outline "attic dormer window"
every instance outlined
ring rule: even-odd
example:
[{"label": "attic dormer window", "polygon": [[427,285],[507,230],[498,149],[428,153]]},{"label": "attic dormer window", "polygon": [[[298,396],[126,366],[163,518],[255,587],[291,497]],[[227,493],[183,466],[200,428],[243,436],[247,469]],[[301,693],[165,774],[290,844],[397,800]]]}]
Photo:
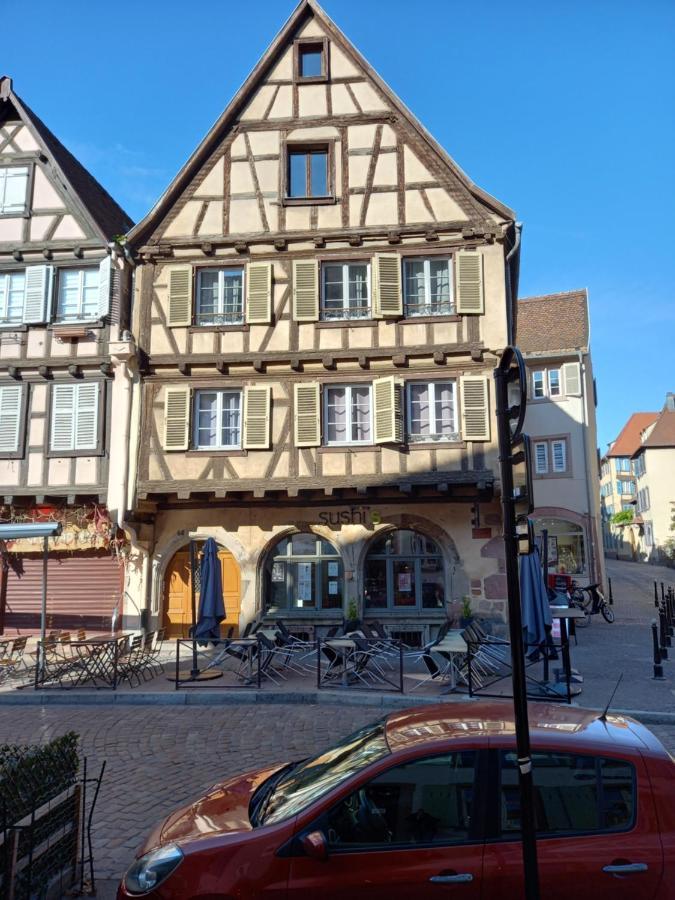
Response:
[{"label": "attic dormer window", "polygon": [[11,166],[0,168],[0,215],[22,215],[26,212],[29,176],[29,166]]},{"label": "attic dormer window", "polygon": [[317,82],[326,81],[328,77],[328,41],[324,38],[301,40],[295,43],[295,54],[294,65],[296,82]]}]

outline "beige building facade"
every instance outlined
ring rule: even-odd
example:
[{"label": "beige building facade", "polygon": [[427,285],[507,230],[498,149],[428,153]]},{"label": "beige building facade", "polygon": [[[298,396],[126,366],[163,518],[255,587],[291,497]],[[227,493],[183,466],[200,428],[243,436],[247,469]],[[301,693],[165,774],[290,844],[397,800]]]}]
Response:
[{"label": "beige building facade", "polygon": [[525,428],[531,439],[531,461],[535,508],[533,516],[537,535],[546,529],[549,539],[549,576],[570,575],[581,584],[605,582],[604,556],[602,547],[596,417],[596,395],[590,347],[590,323],[587,292],[582,290],[519,299],[517,309],[517,342],[525,357],[528,377],[528,401]]},{"label": "beige building facade", "polygon": [[[111,436],[111,419],[121,423],[130,416],[125,387],[134,350],[129,334],[129,267],[117,238],[130,228],[132,221],[18,96],[9,77],[0,80],[0,486],[3,522],[60,521],[64,533],[51,542],[49,624],[54,627],[109,627],[113,611],[122,602],[122,570],[112,551],[117,540],[117,509],[124,510],[126,489],[119,485],[120,473],[126,473],[126,443]],[[39,621],[39,590],[35,587],[41,572],[41,543],[11,542],[3,548],[3,561],[19,553],[24,576],[3,565],[0,593],[0,633],[34,628]]]},{"label": "beige building facade", "polygon": [[312,0],[300,4],[239,92],[149,215],[129,234],[128,249],[136,260],[133,328],[142,362],[142,384],[132,398],[139,441],[131,449],[129,479],[136,487],[125,526],[133,541],[129,566],[135,586],[124,612],[130,625],[142,617],[183,635],[190,621],[187,546],[191,536],[213,536],[220,546],[228,627],[237,630],[259,613],[319,630],[352,612],[387,621],[393,629],[426,637],[466,595],[484,615],[503,616],[506,595],[501,554],[497,453],[492,369],[513,334],[519,239],[514,213],[472,183]]},{"label": "beige building facade", "polygon": [[639,558],[647,562],[671,564],[675,561],[675,394],[669,393],[666,398],[664,407],[655,420],[640,432],[640,445],[632,457],[632,468],[636,481],[635,524],[632,529]]}]

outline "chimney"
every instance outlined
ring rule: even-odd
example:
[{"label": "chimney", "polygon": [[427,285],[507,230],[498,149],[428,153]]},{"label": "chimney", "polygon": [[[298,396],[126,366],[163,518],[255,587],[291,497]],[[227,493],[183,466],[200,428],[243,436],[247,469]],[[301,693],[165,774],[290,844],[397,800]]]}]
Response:
[{"label": "chimney", "polygon": [[667,392],[666,399],[664,409],[666,411],[671,411],[671,412],[675,411],[675,394],[672,392]]}]

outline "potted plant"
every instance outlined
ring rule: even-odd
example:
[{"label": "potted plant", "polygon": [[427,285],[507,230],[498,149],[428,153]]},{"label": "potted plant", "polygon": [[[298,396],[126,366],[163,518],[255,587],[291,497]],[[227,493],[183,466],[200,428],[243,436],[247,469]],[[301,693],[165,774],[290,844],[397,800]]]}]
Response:
[{"label": "potted plant", "polygon": [[461,608],[460,624],[461,628],[465,628],[473,621],[473,616],[471,606],[471,598],[467,595],[463,597]]},{"label": "potted plant", "polygon": [[353,599],[349,602],[348,606],[346,619],[344,624],[346,632],[357,630],[360,626],[360,622],[358,618],[358,608],[356,603]]}]

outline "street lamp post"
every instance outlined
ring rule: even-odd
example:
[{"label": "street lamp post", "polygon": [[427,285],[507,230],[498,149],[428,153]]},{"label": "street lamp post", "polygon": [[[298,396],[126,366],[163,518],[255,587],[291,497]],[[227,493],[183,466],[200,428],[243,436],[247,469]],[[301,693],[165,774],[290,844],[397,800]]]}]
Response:
[{"label": "street lamp post", "polygon": [[[512,661],[512,681],[519,780],[525,900],[540,900],[539,887],[532,764],[530,744],[524,650],[518,565],[518,543],[516,505],[518,499],[514,490],[513,466],[523,463],[527,474],[527,495],[528,513],[532,508],[532,494],[529,473],[529,439],[522,433],[527,395],[525,365],[520,351],[515,347],[506,347],[494,374],[496,389],[496,407],[501,483],[510,640]],[[511,407],[509,400],[509,387],[513,383],[519,388],[519,402]],[[514,447],[523,447],[514,453]]]}]

